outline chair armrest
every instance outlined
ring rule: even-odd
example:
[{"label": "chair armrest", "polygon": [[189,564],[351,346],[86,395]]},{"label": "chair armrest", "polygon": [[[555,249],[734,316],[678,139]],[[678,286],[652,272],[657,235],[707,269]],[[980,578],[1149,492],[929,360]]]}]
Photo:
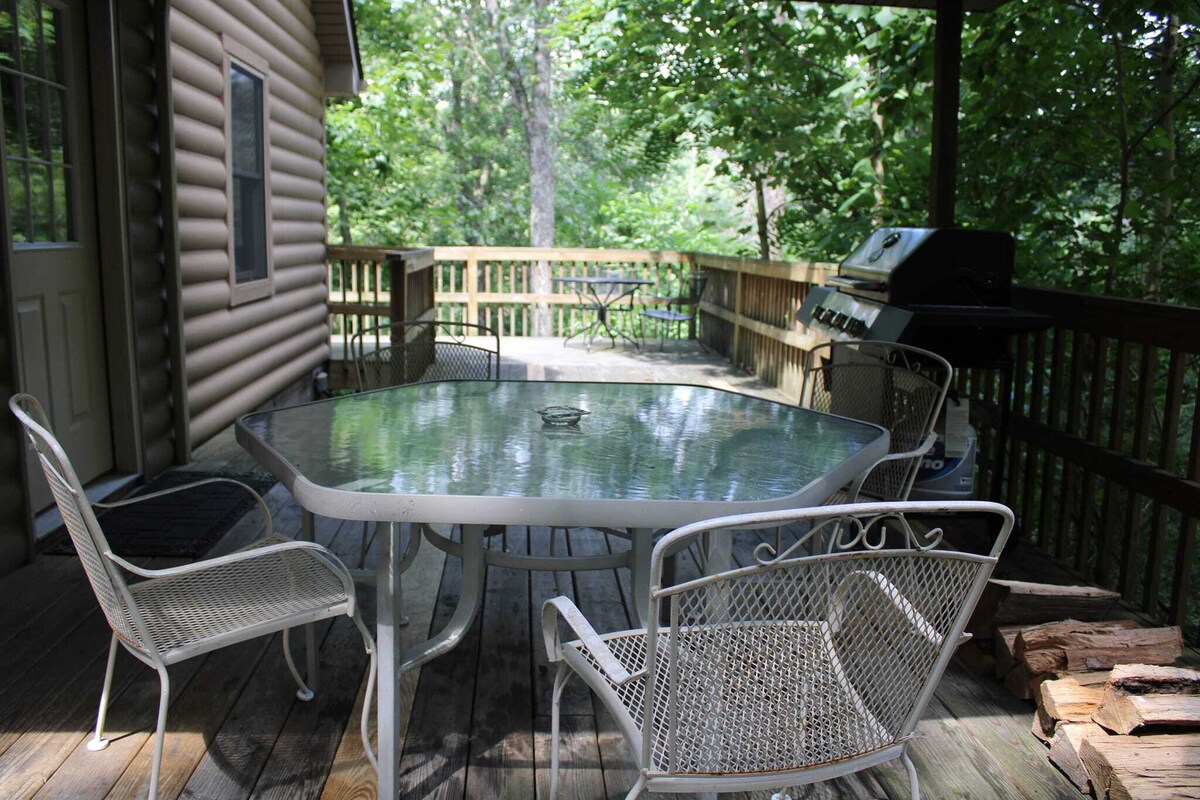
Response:
[{"label": "chair armrest", "polygon": [[300,541],[286,541],[281,543],[241,550],[223,556],[174,567],[153,570],[138,567],[110,551],[103,553],[106,557],[126,571],[145,578],[166,578],[194,574],[230,565],[270,556],[289,550],[309,550],[314,557],[340,579],[349,596],[354,597],[353,581],[348,568],[323,546],[314,542]]},{"label": "chair armrest", "polygon": [[[857,570],[847,575],[839,584],[834,594],[835,602],[831,614],[830,625],[835,628],[840,624],[843,604],[839,599],[849,581],[856,578],[863,578],[875,585],[886,600],[910,622],[915,630],[934,645],[940,647],[945,639],[921,614],[894,584],[876,570]],[[956,646],[962,643],[956,641]]]},{"label": "chair armrest", "polygon": [[234,479],[217,477],[204,479],[180,486],[167,489],[112,502],[92,502],[93,507],[108,509],[132,505],[143,501],[192,489],[211,483],[231,483],[244,489],[252,496],[261,509],[265,522],[265,536],[270,537],[273,533],[273,521],[267,505],[261,496],[250,486]]},{"label": "chair armrest", "polygon": [[620,662],[573,602],[568,597],[560,596],[546,601],[543,607],[542,619],[543,635],[548,658],[552,662],[561,661],[561,642],[558,635],[558,619],[562,619],[579,639],[583,646],[599,664],[609,680],[616,685],[622,685],[633,678],[644,674],[644,672],[630,673]]}]

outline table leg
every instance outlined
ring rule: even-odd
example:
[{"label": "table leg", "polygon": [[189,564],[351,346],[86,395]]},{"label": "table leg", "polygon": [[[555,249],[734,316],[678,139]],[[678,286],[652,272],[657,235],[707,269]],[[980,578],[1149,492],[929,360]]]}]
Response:
[{"label": "table leg", "polygon": [[378,777],[378,797],[382,800],[394,800],[398,793],[397,779],[400,755],[396,724],[402,713],[397,667],[402,656],[397,628],[399,609],[396,602],[400,580],[397,564],[399,525],[389,524],[385,536],[380,537],[377,546],[376,584],[377,604],[377,619],[376,642],[378,653],[377,709]]},{"label": "table leg", "polygon": [[[306,667],[306,676],[308,687],[315,694],[318,686],[318,653],[315,634],[315,625],[310,623],[304,626],[307,662]],[[306,510],[302,510],[301,515],[300,540],[310,542],[315,541],[315,532],[314,515]]]},{"label": "table leg", "polygon": [[733,564],[732,553],[732,540],[733,532],[725,530],[711,531],[707,536],[708,541],[706,557],[706,574],[713,575],[731,569]]},{"label": "table leg", "polygon": [[654,528],[630,528],[632,537],[631,560],[630,564],[631,590],[636,616],[635,625],[645,626],[649,617],[650,564],[653,547]]},{"label": "table leg", "polygon": [[398,667],[399,672],[411,670],[452,649],[458,645],[470,627],[480,607],[485,575],[484,533],[485,525],[462,525],[462,559],[463,583],[461,595],[451,619],[443,630],[433,638],[404,652],[402,659]]}]

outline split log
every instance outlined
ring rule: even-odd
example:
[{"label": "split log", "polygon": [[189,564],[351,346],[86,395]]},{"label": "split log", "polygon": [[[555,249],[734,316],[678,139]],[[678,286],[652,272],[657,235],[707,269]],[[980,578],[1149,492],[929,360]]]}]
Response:
[{"label": "split log", "polygon": [[1038,688],[1038,706],[1031,731],[1044,742],[1051,742],[1059,723],[1091,723],[1092,716],[1104,699],[1107,672],[1075,673],[1043,681]]},{"label": "split log", "polygon": [[996,628],[994,641],[995,673],[997,679],[1002,679],[1018,664],[1014,654],[1014,650],[1017,636],[1024,626],[1014,625],[1012,626],[1001,626]]},{"label": "split log", "polygon": [[1088,793],[1091,789],[1089,777],[1080,755],[1080,750],[1085,739],[1108,736],[1100,726],[1090,722],[1067,722],[1058,725],[1050,743],[1049,758],[1081,792]]},{"label": "split log", "polygon": [[1116,592],[1088,586],[1070,586],[992,579],[987,584],[966,629],[982,639],[992,639],[998,626],[1015,625],[1027,625],[1069,618],[1084,620],[1102,620],[1109,617],[1120,595]]},{"label": "split log", "polygon": [[995,668],[995,659],[989,646],[985,648],[982,644],[973,639],[966,642],[956,650],[956,658],[972,672],[977,675],[987,675],[993,673]]},{"label": "split log", "polygon": [[1126,620],[1103,622],[1083,622],[1067,620],[1026,628],[1018,635],[1014,650],[1015,657],[1024,663],[1029,673],[1035,675],[1059,671],[1084,671],[1110,668],[1120,663],[1142,662],[1153,664],[1173,664],[1182,654],[1182,640],[1179,627],[1141,628]]},{"label": "split log", "polygon": [[[1040,685],[1039,708],[1045,711],[1046,715],[1055,721],[1082,723],[1092,721],[1092,716],[1104,700],[1106,689],[1105,679],[1082,681],[1073,675],[1046,681]],[[1112,673],[1098,672],[1093,675],[1104,676]]]},{"label": "split log", "polygon": [[1079,749],[1080,756],[1098,800],[1200,800],[1200,733],[1148,736],[1098,736],[1085,738]]},{"label": "split log", "polygon": [[1139,665],[1119,665],[1113,671],[1093,718],[1095,722],[1119,734],[1126,734],[1143,727],[1156,725],[1200,728],[1200,672],[1188,669]]},{"label": "split log", "polygon": [[1034,699],[1038,696],[1039,684],[1050,676],[1048,675],[1032,675],[1023,663],[1019,663],[1004,676],[1004,684],[1007,690],[1015,697],[1022,699]]},{"label": "split log", "polygon": [[1200,695],[1200,672],[1194,669],[1152,665],[1143,663],[1128,663],[1114,667],[1105,683],[1115,691],[1133,695],[1156,694]]}]

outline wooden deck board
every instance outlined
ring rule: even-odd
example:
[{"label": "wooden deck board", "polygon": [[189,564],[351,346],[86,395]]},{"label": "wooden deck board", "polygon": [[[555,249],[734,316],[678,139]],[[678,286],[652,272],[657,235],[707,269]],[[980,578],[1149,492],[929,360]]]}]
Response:
[{"label": "wooden deck board", "polygon": [[[541,643],[540,608],[545,599],[561,592],[573,597],[601,632],[630,625],[629,574],[621,570],[556,575],[490,570],[480,619],[459,648],[406,678],[400,694],[411,699],[409,717],[401,720],[403,797],[463,800],[547,798],[549,775],[549,701],[553,675]],[[88,749],[109,635],[76,558],[46,557],[0,581],[0,797],[64,798],[145,796],[159,683],[154,673],[122,653],[109,721],[111,747],[95,754]],[[313,704],[296,702],[276,637],[240,645],[171,668],[173,695],[160,797],[226,798],[261,797],[366,800],[375,796],[375,778],[363,759],[358,727],[366,662],[357,633],[345,619],[321,626],[322,681]],[[953,668],[919,728],[913,750],[925,796],[1051,800],[1079,796],[1046,761],[1041,747],[1027,732],[1032,705],[1006,697],[1000,685]],[[505,343],[504,378],[539,376],[589,380],[657,380],[714,385],[786,401],[778,392],[700,352],[640,354],[625,346],[588,353],[555,340]],[[563,769],[560,796],[566,800],[623,797],[636,776],[624,738],[581,681],[573,680],[563,697]],[[460,562],[425,544],[403,581],[406,610],[414,621],[401,632],[406,644],[425,638],[448,620],[461,586]],[[794,800],[856,800],[908,798],[907,775],[897,763],[836,781],[789,791]],[[226,430],[199,449],[189,469],[249,471],[255,466]],[[361,526],[318,518],[315,537],[352,562],[357,561]],[[278,484],[266,496],[279,532],[293,536],[300,526],[300,510]],[[228,552],[262,535],[262,521],[253,511],[214,548],[214,554]],[[569,539],[572,553],[599,553],[629,547],[625,540],[582,531]],[[489,543],[547,553],[550,531],[533,527],[527,542],[519,529]],[[762,534],[743,534],[734,542],[734,561],[748,563]],[[695,554],[685,553],[677,569],[680,577],[699,574]],[[372,589],[359,591],[368,620],[373,624]],[[292,644],[302,666],[302,636]],[[375,563],[373,542],[366,565]]]}]

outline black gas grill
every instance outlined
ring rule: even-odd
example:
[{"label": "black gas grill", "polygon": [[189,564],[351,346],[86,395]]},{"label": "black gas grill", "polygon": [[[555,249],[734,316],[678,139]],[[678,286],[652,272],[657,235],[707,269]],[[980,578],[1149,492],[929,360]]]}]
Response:
[{"label": "black gas grill", "polygon": [[957,367],[993,366],[1004,358],[1007,337],[1015,333],[1047,327],[1050,319],[1042,315],[1013,309],[1010,304],[1015,248],[1012,236],[1001,232],[948,228],[880,228],[843,261],[827,286],[811,288],[797,316],[802,323],[833,338],[891,341],[918,346],[940,354]]}]

